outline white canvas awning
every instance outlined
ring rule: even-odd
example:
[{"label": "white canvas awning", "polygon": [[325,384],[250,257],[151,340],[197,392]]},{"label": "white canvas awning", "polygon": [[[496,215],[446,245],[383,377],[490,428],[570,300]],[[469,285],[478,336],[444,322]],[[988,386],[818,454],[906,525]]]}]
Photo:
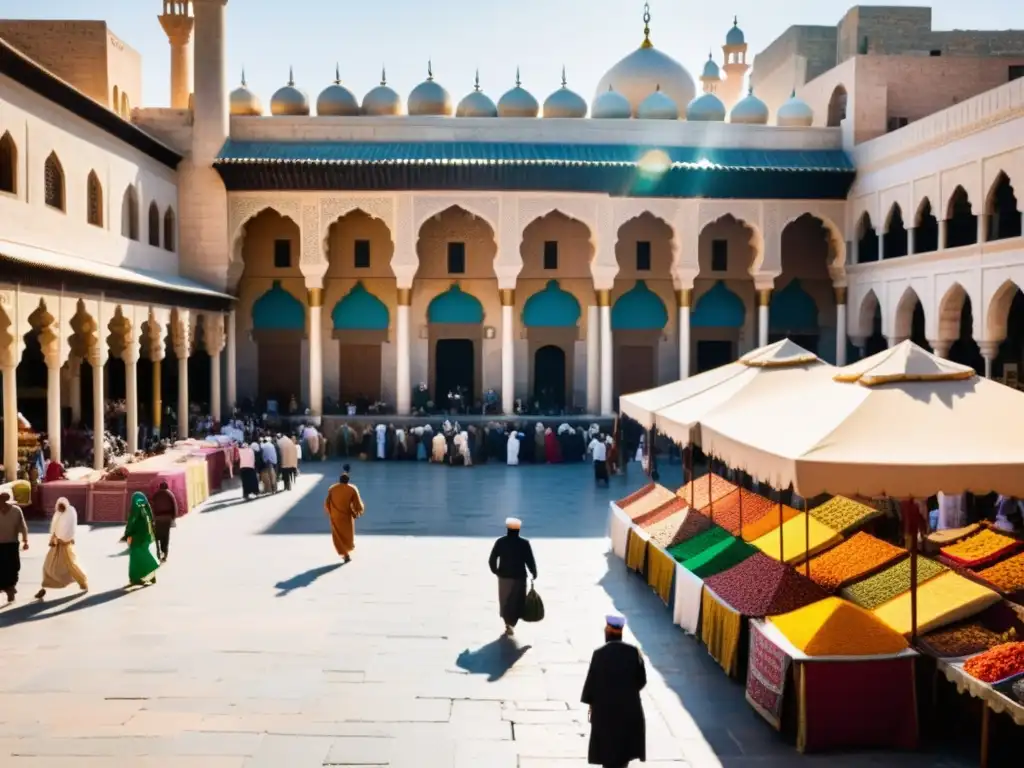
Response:
[{"label": "white canvas awning", "polygon": [[823,493],[869,497],[926,498],[940,491],[950,494],[966,492],[1024,495],[1024,393],[977,376],[972,368],[942,360],[908,341],[838,371],[832,380],[808,379],[803,386],[750,389],[737,392],[726,406],[707,414],[700,424],[703,449],[727,463],[774,487],[792,487],[805,499]]}]

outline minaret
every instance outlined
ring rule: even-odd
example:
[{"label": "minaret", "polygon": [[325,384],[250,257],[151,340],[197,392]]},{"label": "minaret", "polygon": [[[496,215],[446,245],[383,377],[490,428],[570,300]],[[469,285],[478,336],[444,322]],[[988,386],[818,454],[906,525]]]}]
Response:
[{"label": "minaret", "polygon": [[744,96],[744,83],[746,75],[750,68],[746,60],[747,46],[744,34],[738,26],[738,18],[734,17],[734,24],[727,34],[725,43],[723,47],[724,63],[723,69],[727,77],[718,87],[718,94],[728,111]]},{"label": "minaret", "polygon": [[163,0],[163,12],[159,19],[161,25],[169,39],[171,51],[171,107],[175,109],[187,109],[193,88],[192,34],[195,20],[191,14],[190,2],[186,0]]}]

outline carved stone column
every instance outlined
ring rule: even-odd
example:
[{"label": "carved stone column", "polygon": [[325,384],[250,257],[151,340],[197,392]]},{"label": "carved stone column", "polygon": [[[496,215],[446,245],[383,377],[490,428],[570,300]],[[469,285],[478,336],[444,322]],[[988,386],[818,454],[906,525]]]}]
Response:
[{"label": "carved stone column", "polygon": [[128,454],[134,454],[139,448],[138,442],[139,430],[138,418],[139,414],[138,389],[137,382],[137,367],[140,357],[139,343],[134,339],[128,339],[121,357],[125,366],[126,400],[126,423]]},{"label": "carved stone column", "polygon": [[314,415],[321,415],[323,410],[323,371],[322,320],[323,291],[321,287],[310,287],[308,291],[309,317],[309,410]]},{"label": "carved stone column", "polygon": [[184,310],[178,310],[178,317],[173,330],[173,339],[178,369],[178,388],[177,419],[178,439],[186,439],[190,436],[189,427],[189,409],[188,362],[191,352],[192,333],[189,312]]},{"label": "carved stone column", "polygon": [[676,292],[678,312],[679,334],[678,342],[679,346],[678,352],[679,358],[679,380],[687,379],[690,374],[691,348],[691,329],[690,324],[693,293],[693,288],[678,289]]},{"label": "carved stone column", "polygon": [[225,345],[225,336],[224,329],[225,319],[223,313],[212,313],[205,316],[204,337],[205,347],[210,359],[210,417],[216,423],[221,423],[221,406],[222,402],[221,379],[221,353]]},{"label": "carved stone column", "polygon": [[597,301],[599,313],[601,350],[600,351],[600,367],[601,415],[606,416],[614,416],[613,380],[613,342],[611,316],[611,291],[607,289],[597,290]]},{"label": "carved stone column", "polygon": [[94,455],[94,469],[102,471],[105,467],[105,446],[104,442],[105,424],[105,412],[104,369],[108,354],[105,340],[99,338],[93,345],[88,354],[89,362],[92,368],[93,394],[93,407]]},{"label": "carved stone column", "polygon": [[834,291],[837,311],[836,334],[836,366],[843,366],[847,364],[847,328],[848,324],[847,313],[847,287],[835,286]]},{"label": "carved stone column", "polygon": [[514,321],[515,289],[501,289],[500,294],[502,312],[501,319],[501,359],[502,363],[501,386],[502,412],[507,415],[514,413],[515,376]]},{"label": "carved stone column", "polygon": [[18,409],[17,398],[16,365],[4,365],[0,371],[3,381],[3,408],[4,422],[3,433],[4,441],[3,460],[7,481],[12,481],[16,478],[18,466]]}]

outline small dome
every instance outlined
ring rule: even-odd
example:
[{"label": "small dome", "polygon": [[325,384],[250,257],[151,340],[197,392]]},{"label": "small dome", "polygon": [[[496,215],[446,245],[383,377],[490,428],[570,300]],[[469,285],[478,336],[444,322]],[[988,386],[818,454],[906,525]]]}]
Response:
[{"label": "small dome", "polygon": [[428,61],[428,78],[413,89],[408,98],[408,114],[416,116],[450,116],[452,112],[452,100],[448,92],[438,83],[433,79],[432,66]]},{"label": "small dome", "polygon": [[543,107],[543,118],[582,118],[586,116],[588,108],[587,104],[583,97],[568,88],[565,70],[563,66],[561,85],[560,89],[551,94],[545,101]]},{"label": "small dome", "polygon": [[766,125],[769,118],[769,110],[765,103],[754,96],[752,87],[747,96],[738,102],[733,108],[729,117],[730,123]]},{"label": "small dome", "polygon": [[686,120],[693,122],[723,122],[726,117],[726,109],[724,104],[714,93],[706,93],[691,102],[686,108]]},{"label": "small dome", "polygon": [[745,37],[743,31],[738,26],[738,18],[734,16],[734,23],[732,29],[731,27],[726,36],[726,45],[731,46],[739,46],[745,44]]},{"label": "small dome", "polygon": [[456,110],[456,117],[494,117],[498,116],[498,110],[492,100],[480,90],[479,75],[477,71],[473,91],[463,98],[459,103]]},{"label": "small dome", "polygon": [[675,102],[658,88],[639,105],[637,115],[638,119],[656,119],[679,120],[679,109]]},{"label": "small dome", "polygon": [[275,116],[305,116],[310,114],[310,103],[307,94],[295,85],[292,71],[290,68],[288,84],[274,92],[271,101],[271,113]]},{"label": "small dome", "polygon": [[702,74],[702,79],[713,80],[721,80],[719,65],[713,60],[712,52],[709,53],[708,59],[704,66]]},{"label": "small dome", "polygon": [[506,92],[499,100],[497,107],[499,116],[504,117],[537,118],[539,110],[539,105],[535,97],[521,86],[520,74],[517,68],[514,88]]},{"label": "small dome", "polygon": [[355,94],[341,83],[339,69],[336,64],[336,76],[333,84],[329,85],[318,97],[317,106],[317,114],[321,116],[353,116],[361,114],[359,102]]},{"label": "small dome", "polygon": [[794,90],[789,100],[779,107],[776,117],[776,125],[783,127],[812,127],[814,118],[813,111],[809,105],[797,96]]},{"label": "small dome", "polygon": [[632,117],[632,110],[629,100],[609,85],[608,90],[598,96],[593,103],[591,113],[594,119],[627,119]]},{"label": "small dome", "polygon": [[386,84],[386,70],[382,68],[382,75],[380,84],[369,91],[364,97],[362,104],[362,113],[370,116],[393,116],[402,114],[402,101],[400,95]]},{"label": "small dome", "polygon": [[[258,96],[247,87],[245,74],[243,69],[240,87],[231,92],[229,99],[230,113],[233,116],[261,116],[263,113],[262,105]],[[191,105],[192,95],[190,95],[190,109]]]}]

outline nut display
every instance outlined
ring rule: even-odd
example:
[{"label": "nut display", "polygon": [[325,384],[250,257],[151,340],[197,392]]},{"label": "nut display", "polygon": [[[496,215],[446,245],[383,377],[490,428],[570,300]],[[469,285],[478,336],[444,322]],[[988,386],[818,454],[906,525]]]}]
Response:
[{"label": "nut display", "polygon": [[707,475],[702,476],[686,484],[678,490],[677,495],[690,505],[692,495],[692,508],[699,510],[737,490],[736,485],[717,475],[712,474],[710,480],[710,493],[709,489],[709,480]]},{"label": "nut display", "polygon": [[[779,526],[779,506],[763,496],[744,489],[737,489],[712,504],[699,509],[701,513],[711,518],[714,522],[729,531],[733,536],[739,536],[741,532],[741,523],[743,539],[752,541]],[[798,514],[797,510],[784,505],[782,509],[783,522]]]},{"label": "nut display", "polygon": [[1005,633],[998,633],[984,626],[978,620],[938,630],[927,635],[921,639],[922,644],[940,657],[960,657],[978,653],[1004,643],[1017,640],[1016,630],[1012,628]]},{"label": "nut display", "polygon": [[[872,610],[902,594],[910,590],[910,559],[905,559],[895,565],[863,580],[858,581],[842,589],[841,596],[868,610]],[[936,561],[925,557],[917,557],[917,584],[920,585],[947,571],[947,567]]]},{"label": "nut display", "polygon": [[841,496],[836,496],[808,512],[815,519],[832,529],[842,533],[862,525],[881,514],[877,509]]},{"label": "nut display", "polygon": [[1024,554],[1019,554],[985,569],[978,571],[977,575],[997,588],[1005,592],[1013,592],[1024,590]]},{"label": "nut display", "polygon": [[970,568],[979,566],[993,561],[1014,550],[1018,545],[1017,540],[991,530],[986,529],[975,535],[940,550],[945,557],[959,565]]},{"label": "nut display", "polygon": [[906,551],[863,532],[855,534],[849,539],[811,560],[810,565],[810,578],[824,588],[832,592],[906,555]]}]

